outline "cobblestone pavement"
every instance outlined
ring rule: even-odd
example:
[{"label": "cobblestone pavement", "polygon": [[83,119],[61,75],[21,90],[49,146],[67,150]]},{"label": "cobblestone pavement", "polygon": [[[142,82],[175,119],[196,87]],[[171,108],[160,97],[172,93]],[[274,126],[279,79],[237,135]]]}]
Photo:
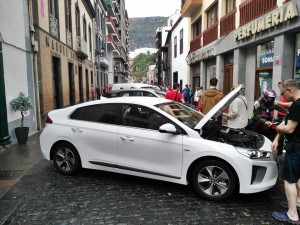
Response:
[{"label": "cobblestone pavement", "polygon": [[51,163],[42,159],[38,164],[33,167],[21,180],[0,199],[0,224],[102,224],[153,224],[157,225],[164,224],[231,224],[245,225],[272,224],[282,224],[272,218],[271,212],[275,210],[282,210],[279,205],[280,201],[284,199],[282,180],[272,189],[258,194],[238,195],[232,199],[225,202],[212,202],[199,198],[190,186],[186,186],[130,176],[91,170],[83,170],[76,176],[66,176],[59,174]]}]

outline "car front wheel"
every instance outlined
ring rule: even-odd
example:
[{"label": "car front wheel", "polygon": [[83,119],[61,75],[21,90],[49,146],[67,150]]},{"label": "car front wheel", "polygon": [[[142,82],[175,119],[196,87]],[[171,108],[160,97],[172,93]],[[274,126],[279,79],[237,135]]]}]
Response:
[{"label": "car front wheel", "polygon": [[68,143],[62,143],[58,145],[54,148],[53,155],[53,163],[60,173],[67,175],[74,175],[79,169],[81,164],[79,155],[75,147]]},{"label": "car front wheel", "polygon": [[192,184],[197,193],[201,196],[209,200],[220,201],[224,200],[232,196],[236,189],[237,185],[237,181],[233,172],[231,168],[223,162],[215,160],[208,160],[199,163],[194,169],[192,177]]}]

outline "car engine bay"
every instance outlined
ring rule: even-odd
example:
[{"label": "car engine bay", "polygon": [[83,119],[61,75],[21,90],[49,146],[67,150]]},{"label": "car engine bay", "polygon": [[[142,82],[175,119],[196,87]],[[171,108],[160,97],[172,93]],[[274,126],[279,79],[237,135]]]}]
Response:
[{"label": "car engine bay", "polygon": [[232,128],[222,125],[221,121],[215,120],[210,120],[202,129],[202,131],[200,131],[200,135],[204,138],[209,140],[230,144],[236,147],[239,147],[253,149],[259,149],[263,146],[264,142],[265,139],[263,135],[254,132],[246,129],[240,129]]}]

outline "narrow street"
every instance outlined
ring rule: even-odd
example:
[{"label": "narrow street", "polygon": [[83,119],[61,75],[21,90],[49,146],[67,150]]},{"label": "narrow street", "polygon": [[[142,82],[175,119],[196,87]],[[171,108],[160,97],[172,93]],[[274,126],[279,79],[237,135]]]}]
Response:
[{"label": "narrow street", "polygon": [[8,192],[0,200],[0,224],[157,224],[245,224],[249,225],[266,224],[282,224],[272,218],[271,211],[280,210],[279,202],[285,199],[281,180],[273,189],[257,194],[245,195],[238,195],[232,199],[225,202],[212,202],[201,199],[196,195],[191,187],[164,182],[129,176],[105,172],[89,170],[83,170],[76,176],[64,176],[58,173],[52,164],[43,159],[31,170]]}]

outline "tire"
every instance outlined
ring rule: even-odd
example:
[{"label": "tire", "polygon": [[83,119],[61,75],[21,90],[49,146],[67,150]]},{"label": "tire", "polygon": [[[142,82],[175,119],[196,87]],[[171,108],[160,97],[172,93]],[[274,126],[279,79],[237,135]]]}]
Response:
[{"label": "tire", "polygon": [[192,184],[194,188],[198,195],[206,199],[214,201],[222,201],[230,197],[235,193],[237,186],[237,180],[232,170],[229,166],[222,162],[217,160],[208,160],[199,163],[194,169],[192,176]]},{"label": "tire", "polygon": [[56,146],[55,147],[53,153],[53,163],[57,169],[61,174],[68,175],[73,175],[77,173],[81,166],[81,163],[79,155],[75,147],[72,145],[68,143],[61,143]]}]

